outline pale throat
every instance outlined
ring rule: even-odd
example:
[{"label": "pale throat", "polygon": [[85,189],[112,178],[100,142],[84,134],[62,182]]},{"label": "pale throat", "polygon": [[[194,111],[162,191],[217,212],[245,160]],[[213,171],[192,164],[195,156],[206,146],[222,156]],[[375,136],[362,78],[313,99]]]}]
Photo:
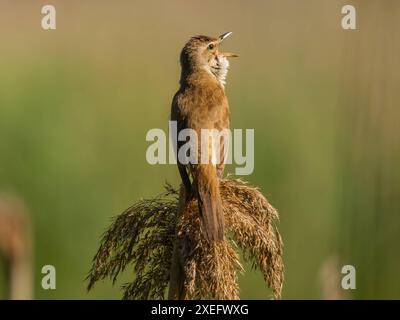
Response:
[{"label": "pale throat", "polygon": [[216,77],[220,84],[224,87],[226,83],[226,78],[229,68],[229,62],[227,58],[224,56],[220,55],[213,59],[209,62],[209,71]]}]

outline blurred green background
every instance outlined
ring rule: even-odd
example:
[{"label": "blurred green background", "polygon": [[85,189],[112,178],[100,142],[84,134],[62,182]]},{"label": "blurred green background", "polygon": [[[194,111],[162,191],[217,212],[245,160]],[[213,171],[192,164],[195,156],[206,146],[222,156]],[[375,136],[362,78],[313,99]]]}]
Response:
[{"label": "blurred green background", "polygon": [[[151,197],[161,192],[165,180],[177,185],[180,178],[174,165],[151,166],[145,161],[146,133],[150,128],[167,128],[171,99],[177,89],[180,72],[178,57],[183,44],[191,35],[202,34],[216,36],[226,31],[234,32],[224,45],[224,49],[241,54],[232,62],[227,87],[232,115],[232,128],[255,128],[255,169],[253,174],[244,178],[259,187],[280,212],[281,220],[279,226],[285,245],[284,259],[286,268],[283,299],[326,298],[338,283],[330,284],[328,279],[337,276],[341,279],[340,268],[346,264],[355,265],[357,272],[357,289],[346,293],[350,298],[400,298],[400,140],[400,2],[395,0],[350,1],[357,8],[357,30],[342,30],[341,25],[341,9],[347,2],[334,0],[212,1],[48,1],[0,1],[0,191],[19,196],[30,210],[34,231],[34,296],[40,299],[71,299],[120,298],[119,285],[133,276],[128,271],[114,288],[108,281],[96,286],[93,292],[86,294],[84,280],[102,233],[110,223],[110,219],[142,197]],[[248,269],[241,279],[241,298],[266,299],[270,294],[259,273]],[[57,9],[57,30],[44,32],[41,27],[41,6],[52,3]],[[57,272],[57,290],[41,289],[41,267],[47,264],[55,265]],[[0,278],[0,297],[5,298],[4,279]]]}]

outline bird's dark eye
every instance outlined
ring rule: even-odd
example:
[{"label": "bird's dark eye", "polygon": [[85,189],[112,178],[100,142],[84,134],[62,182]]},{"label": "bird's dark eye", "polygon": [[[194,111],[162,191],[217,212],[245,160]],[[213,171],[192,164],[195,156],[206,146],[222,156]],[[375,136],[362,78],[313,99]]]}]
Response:
[{"label": "bird's dark eye", "polygon": [[208,47],[209,50],[213,50],[215,47],[215,45],[213,44],[209,44]]}]

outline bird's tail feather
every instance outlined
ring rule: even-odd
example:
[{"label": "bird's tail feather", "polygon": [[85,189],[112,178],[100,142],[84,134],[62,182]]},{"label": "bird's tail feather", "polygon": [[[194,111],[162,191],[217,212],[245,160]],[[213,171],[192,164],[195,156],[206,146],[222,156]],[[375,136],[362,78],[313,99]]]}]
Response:
[{"label": "bird's tail feather", "polygon": [[224,239],[224,216],[222,210],[222,203],[219,190],[219,180],[217,176],[215,166],[211,165],[199,165],[197,180],[197,190],[200,215],[202,229],[206,237],[210,241],[220,241]]}]

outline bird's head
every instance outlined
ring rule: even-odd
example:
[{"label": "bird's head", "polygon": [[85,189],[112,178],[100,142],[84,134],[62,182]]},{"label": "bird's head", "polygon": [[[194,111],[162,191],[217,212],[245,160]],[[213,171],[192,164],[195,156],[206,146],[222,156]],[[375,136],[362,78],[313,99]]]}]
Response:
[{"label": "bird's head", "polygon": [[215,76],[223,86],[225,84],[225,80],[229,66],[229,62],[228,59],[232,57],[237,57],[238,55],[228,52],[223,52],[219,51],[221,44],[225,38],[232,34],[232,32],[228,32],[221,35],[217,38],[210,37],[201,35],[192,37],[185,45],[181,53],[180,59],[182,70],[182,78],[193,72],[200,69],[206,70]]}]

